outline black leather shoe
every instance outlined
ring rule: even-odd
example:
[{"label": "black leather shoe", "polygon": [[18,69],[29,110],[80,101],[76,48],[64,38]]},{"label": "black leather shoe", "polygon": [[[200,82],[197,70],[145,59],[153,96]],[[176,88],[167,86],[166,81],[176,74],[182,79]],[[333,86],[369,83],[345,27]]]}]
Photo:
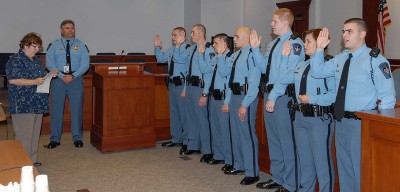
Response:
[{"label": "black leather shoe", "polygon": [[213,159],[213,155],[211,154],[205,154],[201,157],[200,162],[203,163],[207,163]]},{"label": "black leather shoe", "polygon": [[243,173],[245,172],[241,170],[237,170],[234,168],[230,169],[226,169],[224,172],[224,174],[231,175],[245,174]]},{"label": "black leather shoe", "polygon": [[258,181],[259,181],[259,176],[253,177],[247,177],[247,176],[239,183],[242,185],[249,185],[253,184]]},{"label": "black leather shoe", "polygon": [[180,150],[179,155],[184,155],[184,154],[187,150],[187,145],[182,145],[181,149]]},{"label": "black leather shoe", "polygon": [[165,142],[160,145],[163,147],[176,147],[174,146],[178,147],[182,146],[182,143],[174,143],[171,141],[167,142]]},{"label": "black leather shoe", "polygon": [[196,154],[200,154],[201,153],[200,150],[185,150],[187,151],[183,152],[183,155],[189,155]]},{"label": "black leather shoe", "polygon": [[218,160],[212,159],[206,163],[209,163],[207,164],[214,165],[219,164],[223,164],[226,162],[223,160]]},{"label": "black leather shoe", "polygon": [[282,186],[277,183],[271,179],[266,182],[261,182],[256,185],[257,188],[262,189],[268,189],[281,188]]},{"label": "black leather shoe", "polygon": [[52,149],[55,148],[60,145],[60,142],[52,141],[50,141],[50,142],[47,146],[48,149]]},{"label": "black leather shoe", "polygon": [[289,190],[283,187],[280,187],[279,189],[274,192],[291,192]]},{"label": "black leather shoe", "polygon": [[36,162],[32,164],[36,167],[38,167],[42,165],[40,162]]},{"label": "black leather shoe", "polygon": [[225,164],[221,169],[221,171],[229,170],[233,169],[233,166],[228,164]]},{"label": "black leather shoe", "polygon": [[77,148],[82,148],[83,146],[83,142],[81,140],[77,140],[74,142],[74,146]]}]

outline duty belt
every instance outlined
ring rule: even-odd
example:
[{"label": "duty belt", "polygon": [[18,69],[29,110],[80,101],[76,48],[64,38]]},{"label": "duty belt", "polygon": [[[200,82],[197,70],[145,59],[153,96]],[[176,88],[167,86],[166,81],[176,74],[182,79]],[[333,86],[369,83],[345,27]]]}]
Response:
[{"label": "duty belt", "polygon": [[[265,93],[269,94],[272,90],[274,86],[274,84],[268,84],[268,85],[262,82],[261,82],[259,87],[261,92],[264,93]],[[295,88],[294,84],[288,84],[285,91],[285,95],[288,95],[290,97],[294,96],[295,92]]]},{"label": "duty belt", "polygon": [[353,119],[360,120],[360,118],[354,113],[356,112],[352,112],[346,111],[345,110],[343,118],[349,119]]},{"label": "duty belt", "polygon": [[294,107],[296,111],[302,112],[304,116],[312,116],[310,117],[317,116],[321,116],[324,114],[333,113],[333,109],[332,105],[328,106],[324,106],[309,104],[294,104],[293,107]]},{"label": "duty belt", "polygon": [[220,91],[219,89],[215,89],[210,91],[210,95],[215,99],[213,100],[223,100],[225,97],[225,91]]}]

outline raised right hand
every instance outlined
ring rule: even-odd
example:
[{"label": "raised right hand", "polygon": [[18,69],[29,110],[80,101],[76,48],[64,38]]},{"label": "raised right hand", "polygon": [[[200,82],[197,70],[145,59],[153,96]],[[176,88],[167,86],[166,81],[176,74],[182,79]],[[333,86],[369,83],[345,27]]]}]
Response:
[{"label": "raised right hand", "polygon": [[252,48],[256,48],[260,46],[261,42],[261,36],[258,36],[257,32],[255,32],[257,31],[253,29],[250,34],[250,44]]},{"label": "raised right hand", "polygon": [[162,43],[161,39],[159,34],[156,34],[155,37],[154,46],[157,47],[161,47]]},{"label": "raised right hand", "polygon": [[317,50],[323,50],[330,42],[329,35],[329,31],[325,26],[320,32],[318,37],[317,40]]}]

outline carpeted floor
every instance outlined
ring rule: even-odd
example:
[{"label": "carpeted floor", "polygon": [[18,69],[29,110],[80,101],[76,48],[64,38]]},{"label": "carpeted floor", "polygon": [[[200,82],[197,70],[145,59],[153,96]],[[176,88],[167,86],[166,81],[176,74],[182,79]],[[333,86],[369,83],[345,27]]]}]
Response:
[{"label": "carpeted floor", "polygon": [[[49,135],[42,135],[40,139],[38,157],[38,161],[42,162],[42,166],[38,168],[39,173],[48,175],[50,188],[50,192],[74,192],[80,190],[86,189],[91,192],[165,192],[169,191],[174,192],[203,191],[207,192],[244,191],[248,192],[253,191],[276,191],[274,190],[261,190],[256,188],[255,184],[248,186],[243,186],[239,184],[244,176],[240,175],[233,176],[225,175],[220,171],[221,165],[209,165],[199,162],[201,155],[190,156],[191,160],[183,160],[178,153],[180,148],[162,148],[159,143],[155,148],[150,148],[107,153],[101,153],[90,144],[89,132],[84,132],[84,148],[74,148],[70,133],[64,133],[61,141],[61,145],[52,150],[42,147],[49,143]],[[0,140],[14,139],[10,118],[8,121],[0,124]],[[8,103],[5,92],[0,90],[0,100],[3,104],[4,109],[8,112]],[[260,181],[264,181],[269,180],[270,176],[260,171]]]}]

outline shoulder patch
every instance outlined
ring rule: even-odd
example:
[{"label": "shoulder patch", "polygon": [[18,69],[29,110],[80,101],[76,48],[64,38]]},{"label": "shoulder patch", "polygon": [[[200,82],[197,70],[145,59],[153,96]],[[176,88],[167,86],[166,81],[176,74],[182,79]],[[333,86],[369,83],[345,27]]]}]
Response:
[{"label": "shoulder patch", "polygon": [[46,50],[47,52],[52,45],[52,42],[51,44],[50,42]]},{"label": "shoulder patch", "polygon": [[90,52],[88,48],[86,44],[85,47],[88,53],[90,53]]},{"label": "shoulder patch", "polygon": [[389,65],[387,62],[384,62],[380,64],[379,67],[379,68],[385,77],[386,79],[390,79],[391,77],[391,73]]},{"label": "shoulder patch", "polygon": [[209,43],[208,41],[205,45],[206,48],[209,48],[211,45],[210,41]]},{"label": "shoulder patch", "polygon": [[209,54],[210,59],[212,59],[215,55],[216,54],[212,52],[210,53]]},{"label": "shoulder patch", "polygon": [[292,48],[294,55],[300,55],[300,54],[302,50],[302,46],[298,43],[293,43],[292,46]]}]

